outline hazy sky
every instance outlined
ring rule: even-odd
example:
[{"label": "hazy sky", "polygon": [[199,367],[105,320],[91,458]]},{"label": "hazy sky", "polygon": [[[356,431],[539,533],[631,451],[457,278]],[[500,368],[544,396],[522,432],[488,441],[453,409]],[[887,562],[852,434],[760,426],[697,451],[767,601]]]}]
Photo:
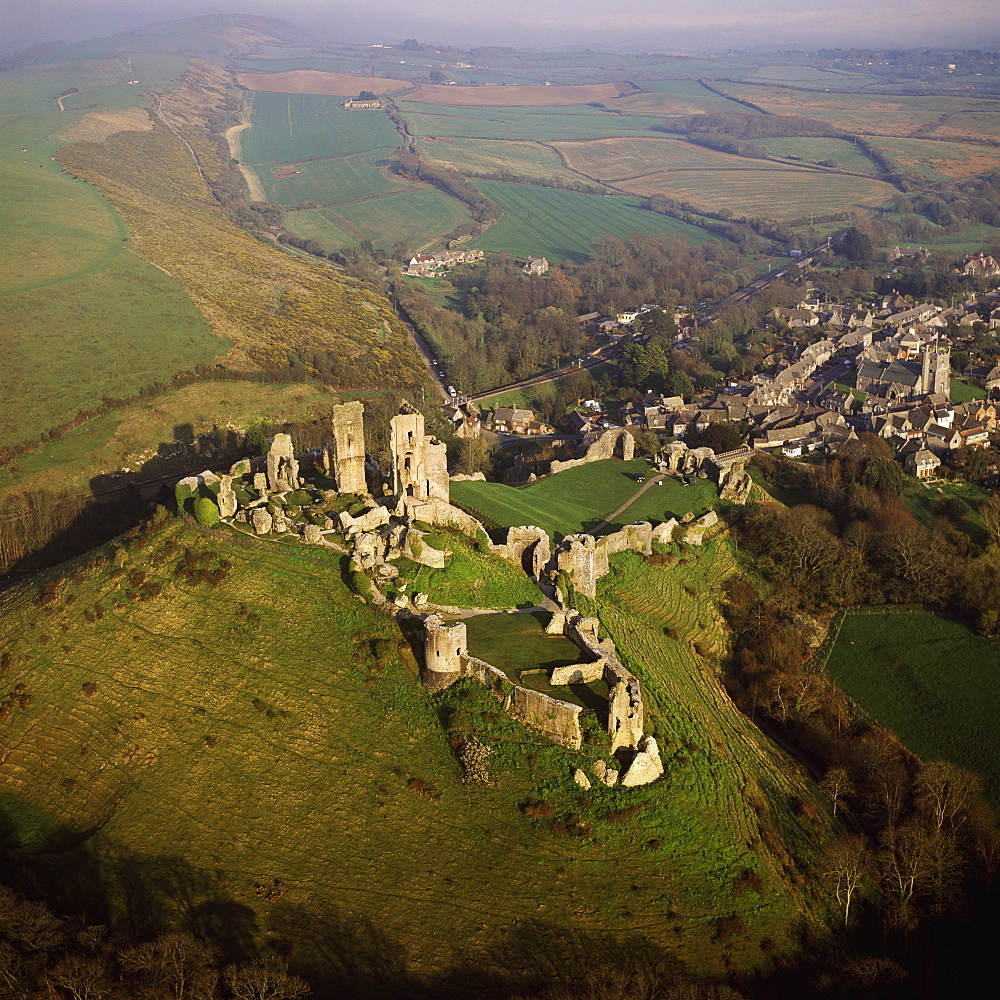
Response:
[{"label": "hazy sky", "polygon": [[34,42],[54,39],[77,40],[129,29],[153,21],[222,11],[265,14],[303,25],[330,41],[394,41],[413,35],[422,41],[474,45],[502,44],[523,47],[589,44],[636,46],[645,49],[723,49],[730,47],[793,45],[814,48],[836,45],[895,47],[958,45],[996,48],[1000,43],[1000,0],[749,0],[510,0],[191,0],[0,0],[0,51],[7,52]]}]

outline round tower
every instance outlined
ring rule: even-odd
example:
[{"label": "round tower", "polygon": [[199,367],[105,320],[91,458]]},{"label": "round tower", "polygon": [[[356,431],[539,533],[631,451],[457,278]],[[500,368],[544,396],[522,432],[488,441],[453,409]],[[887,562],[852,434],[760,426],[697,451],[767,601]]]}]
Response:
[{"label": "round tower", "polygon": [[431,615],[424,621],[425,637],[424,651],[425,661],[422,683],[424,688],[429,691],[443,690],[460,678],[462,670],[462,657],[466,652],[466,625],[462,621],[447,623],[438,615]]}]

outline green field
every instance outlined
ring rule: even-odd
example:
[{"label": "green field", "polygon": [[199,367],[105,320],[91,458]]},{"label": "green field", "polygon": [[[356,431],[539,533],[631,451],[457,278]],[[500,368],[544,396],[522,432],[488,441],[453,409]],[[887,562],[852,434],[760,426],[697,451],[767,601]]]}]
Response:
[{"label": "green field", "polygon": [[736,217],[753,216],[771,218],[781,221],[806,220],[812,215],[827,215],[855,210],[866,210],[888,202],[897,192],[893,186],[880,180],[802,169],[745,169],[716,170],[663,171],[615,185],[621,189],[645,196],[662,195],[691,204],[704,211],[729,211]]},{"label": "green field", "polygon": [[941,182],[953,181],[992,172],[1000,168],[1000,149],[966,142],[944,142],[933,139],[883,138],[879,137],[871,140],[873,146],[884,153],[906,173],[932,181]]},{"label": "green field", "polygon": [[348,110],[340,106],[344,98],[319,95],[254,92],[249,99],[251,127],[241,134],[242,161],[249,164],[291,163],[323,157],[379,149],[391,149],[399,146],[400,138],[392,122],[384,112],[372,110]]},{"label": "green field", "polygon": [[660,118],[619,115],[588,106],[520,108],[480,107],[460,107],[424,104],[402,100],[398,104],[413,133],[420,136],[549,141],[649,134],[649,129],[660,123]]},{"label": "green field", "polygon": [[1000,643],[979,637],[961,623],[926,613],[892,612],[872,615],[850,614],[846,617],[827,664],[828,673],[839,682],[850,697],[878,724],[895,732],[908,747],[925,760],[945,759],[983,775],[985,793],[995,808],[1000,801]]},{"label": "green field", "polygon": [[609,102],[609,106],[628,114],[674,116],[680,116],[701,113],[727,113],[735,110],[746,111],[746,109],[725,98],[711,92],[694,80],[663,80],[659,81],[639,81],[638,85],[648,92],[630,95]]},{"label": "green field", "polygon": [[491,251],[503,251],[516,256],[542,256],[555,261],[569,260],[578,263],[587,258],[596,239],[605,232],[621,238],[633,232],[657,233],[676,233],[697,243],[705,243],[711,237],[705,231],[678,220],[642,209],[639,198],[594,195],[506,182],[478,181],[476,186],[502,209],[503,216],[483,235],[469,245]]},{"label": "green field", "polygon": [[119,398],[135,395],[142,387],[155,382],[169,382],[174,373],[221,355],[230,344],[213,335],[202,313],[196,308],[178,281],[127,251],[95,272],[3,298],[0,331],[5,347],[5,363],[0,371],[0,392],[5,414],[0,431],[0,443],[9,444],[28,439],[75,416],[79,409],[97,409],[104,397]]},{"label": "green field", "polygon": [[419,143],[420,153],[425,160],[451,167],[469,175],[491,175],[505,171],[519,178],[544,181],[560,181],[566,183],[578,183],[583,179],[564,167],[556,150],[540,142],[520,142],[512,140],[452,139],[430,141],[424,140]]},{"label": "green field", "polygon": [[[515,488],[503,484],[473,481],[451,483],[451,493],[454,501],[490,525],[501,528],[523,525],[535,525],[548,532],[553,539],[591,528],[622,505],[641,488],[637,478],[649,474],[650,465],[644,458],[626,462],[610,459],[569,469],[524,487]],[[692,511],[701,514],[716,498],[715,486],[708,480],[695,480],[689,488],[669,476],[662,487],[653,486],[610,525],[603,529],[605,533],[637,520],[661,521]]]},{"label": "green field", "polygon": [[390,162],[384,150],[359,153],[294,164],[296,174],[279,178],[275,165],[252,168],[260,181],[269,203],[280,206],[289,206],[308,201],[323,205],[366,198],[413,189],[414,185],[408,184],[400,179],[390,179],[389,170]]},{"label": "green field", "polygon": [[854,172],[880,174],[881,170],[862,149],[850,141],[841,139],[813,137],[795,137],[758,140],[772,156],[783,159],[800,160],[808,163],[819,164],[829,160],[835,162],[839,168]]},{"label": "green field", "polygon": [[429,184],[398,184],[395,193],[315,210],[303,210],[286,215],[285,224],[290,231],[301,237],[315,240],[330,251],[356,244],[368,238],[376,248],[387,250],[397,241],[402,240],[413,251],[438,243],[443,235],[467,218],[464,205]]}]

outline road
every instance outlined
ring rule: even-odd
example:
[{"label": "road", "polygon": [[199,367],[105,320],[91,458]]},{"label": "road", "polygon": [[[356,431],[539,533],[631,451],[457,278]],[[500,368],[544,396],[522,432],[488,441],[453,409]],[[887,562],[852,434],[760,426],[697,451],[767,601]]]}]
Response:
[{"label": "road", "polygon": [[484,392],[473,394],[467,398],[477,402],[519,389],[542,384],[564,377],[574,370],[590,370],[618,356],[619,352],[617,348],[603,345],[585,356],[582,362],[573,362],[558,368],[552,369],[527,379],[512,383]]},{"label": "road", "polygon": [[650,488],[660,481],[665,477],[666,473],[658,473],[646,482],[624,503],[619,508],[612,512],[586,532],[595,536],[605,527],[614,522],[616,518],[634,504],[637,499],[641,496]]}]

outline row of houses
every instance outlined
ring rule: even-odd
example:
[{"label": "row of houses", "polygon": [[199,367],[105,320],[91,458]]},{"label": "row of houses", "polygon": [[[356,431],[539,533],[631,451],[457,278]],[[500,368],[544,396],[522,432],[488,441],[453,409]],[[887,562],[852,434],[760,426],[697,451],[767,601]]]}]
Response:
[{"label": "row of houses", "polygon": [[456,249],[439,251],[431,254],[418,254],[411,258],[405,273],[409,275],[422,276],[432,275],[443,268],[448,268],[467,263],[473,263],[483,259],[484,253],[481,249]]}]

